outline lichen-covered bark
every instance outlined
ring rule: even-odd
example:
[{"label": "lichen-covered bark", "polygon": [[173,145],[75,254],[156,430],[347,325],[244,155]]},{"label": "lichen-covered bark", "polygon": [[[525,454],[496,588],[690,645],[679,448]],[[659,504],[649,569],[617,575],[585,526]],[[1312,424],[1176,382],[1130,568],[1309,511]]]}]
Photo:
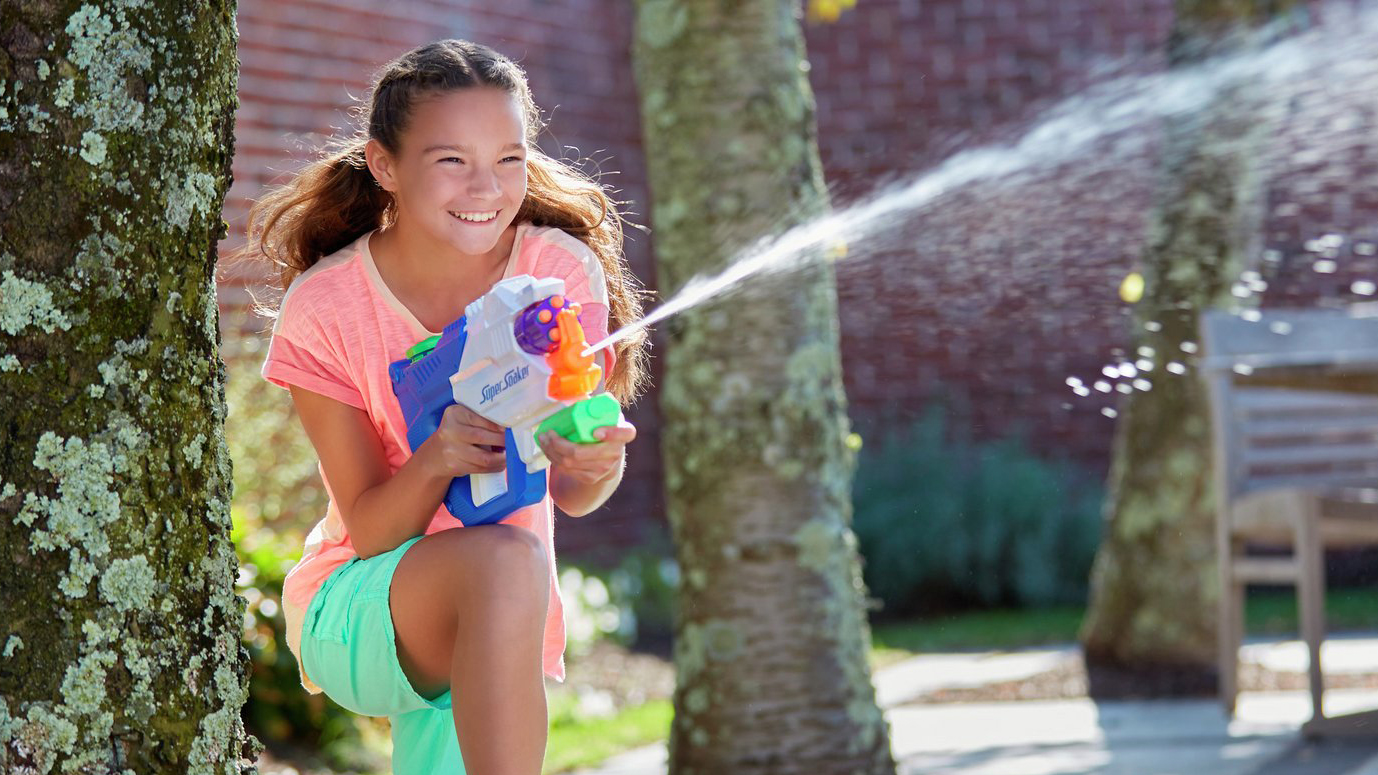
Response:
[{"label": "lichen-covered bark", "polygon": [[222,431],[225,412],[213,270],[230,170],[237,67],[233,3],[117,0],[104,3],[0,3],[0,305],[0,611],[0,771],[7,773],[236,773],[253,770],[256,744],[239,723],[247,685],[247,656],[240,645],[243,606],[232,590],[237,561],[229,538],[230,464]]},{"label": "lichen-covered bark", "polygon": [[[1204,115],[1172,117],[1165,126],[1163,171],[1141,269],[1148,285],[1134,315],[1137,354],[1156,363],[1152,390],[1133,394],[1122,407],[1110,477],[1106,533],[1093,570],[1091,606],[1081,636],[1096,691],[1097,673],[1127,671],[1153,683],[1139,688],[1167,693],[1200,691],[1214,685],[1217,582],[1208,408],[1205,391],[1192,366],[1200,311],[1226,303],[1258,240],[1260,193],[1256,158],[1267,122],[1244,84],[1221,95]],[[1272,19],[1294,3],[1268,0],[1178,0],[1169,56],[1173,67],[1185,67],[1248,43],[1239,31]],[[1181,375],[1166,370],[1174,361],[1188,369]]]},{"label": "lichen-covered bark", "polygon": [[[661,396],[669,516],[682,572],[675,654],[678,674],[670,765],[677,775],[747,773],[894,773],[886,724],[876,704],[866,657],[869,634],[848,502],[852,462],[840,375],[835,287],[831,267],[814,255],[803,270],[722,303],[711,303],[667,321],[666,377]],[[661,291],[670,296],[692,276],[721,269],[745,244],[823,213],[827,208],[795,1],[714,2],[640,1],[634,55],[641,98]]]}]

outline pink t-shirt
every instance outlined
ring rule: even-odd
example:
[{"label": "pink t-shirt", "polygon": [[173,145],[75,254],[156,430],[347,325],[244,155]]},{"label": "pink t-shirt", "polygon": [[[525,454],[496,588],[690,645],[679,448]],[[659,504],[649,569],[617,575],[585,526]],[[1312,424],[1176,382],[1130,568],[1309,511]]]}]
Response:
[{"label": "pink t-shirt", "polygon": [[[400,406],[391,388],[387,365],[405,357],[406,349],[437,332],[428,331],[383,282],[369,250],[370,232],[345,248],[322,259],[293,281],[283,298],[262,372],[264,379],[283,387],[293,384],[366,411],[381,441],[391,470],[395,472],[411,455]],[[587,245],[559,229],[520,224],[504,276],[527,275],[564,279],[567,297],[583,306],[581,321],[589,342],[607,335],[608,302],[605,278],[597,257]],[[356,554],[322,468],[321,475],[331,499],[325,514],[306,538],[303,556],[285,578],[283,596],[287,642],[297,659],[304,687],[313,694],[323,691],[307,677],[299,655],[305,613],[315,593],[334,570]],[[543,644],[544,673],[559,681],[564,679],[565,625],[554,559],[552,502],[548,493],[541,502],[515,512],[503,521],[529,529],[541,539],[550,561],[550,600]],[[441,505],[427,526],[425,534],[463,526]],[[612,353],[603,351],[605,375],[612,365]]]}]

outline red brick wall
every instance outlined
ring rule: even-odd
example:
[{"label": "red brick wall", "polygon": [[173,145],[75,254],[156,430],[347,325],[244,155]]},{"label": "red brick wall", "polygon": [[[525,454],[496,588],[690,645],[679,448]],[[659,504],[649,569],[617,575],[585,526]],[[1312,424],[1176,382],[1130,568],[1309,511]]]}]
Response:
[{"label": "red brick wall", "polygon": [[[1117,394],[1073,395],[1068,376],[1092,385],[1129,342],[1128,315],[1116,292],[1142,248],[1158,162],[1151,144],[1128,154],[1095,149],[1094,164],[1080,158],[1015,185],[971,185],[920,210],[890,218],[882,242],[854,242],[851,259],[838,265],[846,383],[853,416],[868,435],[881,418],[918,413],[940,392],[968,405],[977,434],[1000,436],[1023,427],[1041,451],[1068,454],[1103,471],[1114,425],[1103,413]],[[834,24],[809,25],[806,32],[824,165],[838,207],[882,182],[909,179],[960,149],[1014,137],[1046,108],[1090,83],[1095,67],[1128,61],[1136,71],[1160,70],[1173,0],[863,0]],[[629,52],[631,3],[593,0],[517,0],[501,5],[453,1],[386,3],[245,0],[240,6],[241,92],[234,185],[226,210],[233,231],[242,231],[247,199],[297,166],[331,129],[348,125],[342,110],[350,95],[365,96],[372,68],[413,45],[446,36],[471,38],[494,46],[523,64],[552,123],[543,149],[597,159],[644,224],[649,210]],[[1323,83],[1294,102],[1270,148],[1264,276],[1271,283],[1265,303],[1282,304],[1353,298],[1352,283],[1378,270],[1371,248],[1378,206],[1378,154],[1374,103],[1337,106]],[[628,480],[606,510],[589,520],[564,520],[560,535],[564,549],[633,544],[662,519],[654,392],[632,412],[643,435],[634,447]],[[647,240],[634,234],[627,253],[637,274],[654,284]],[[1358,236],[1333,249],[1316,240],[1331,231]],[[231,273],[222,292],[227,306],[243,301]],[[1339,271],[1315,272],[1315,262],[1332,252]]]}]

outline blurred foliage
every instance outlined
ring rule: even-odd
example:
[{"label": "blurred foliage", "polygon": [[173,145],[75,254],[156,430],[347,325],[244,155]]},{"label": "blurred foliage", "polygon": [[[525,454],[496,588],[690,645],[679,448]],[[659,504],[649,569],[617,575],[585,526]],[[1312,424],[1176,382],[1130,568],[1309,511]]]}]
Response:
[{"label": "blurred foliage", "polygon": [[599,562],[589,558],[562,559],[560,581],[565,607],[570,654],[583,654],[598,638],[608,638],[625,647],[662,650],[673,634],[676,589],[679,579],[679,568],[672,555],[668,537],[661,534],[642,547],[622,554],[612,562]]},{"label": "blurred foliage", "polygon": [[1072,464],[1035,455],[1018,435],[993,441],[974,440],[962,422],[951,428],[947,409],[935,408],[913,423],[877,423],[881,429],[860,451],[853,492],[854,524],[864,562],[864,579],[871,593],[881,599],[883,618],[971,606],[1036,606],[1085,601],[1088,575],[1100,535],[1103,484]]}]

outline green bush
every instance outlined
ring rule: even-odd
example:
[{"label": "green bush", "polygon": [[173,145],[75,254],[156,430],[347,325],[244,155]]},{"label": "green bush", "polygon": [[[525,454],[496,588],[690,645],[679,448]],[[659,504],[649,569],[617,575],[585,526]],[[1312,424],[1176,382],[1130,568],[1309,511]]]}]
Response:
[{"label": "green bush", "polygon": [[935,409],[910,424],[893,424],[860,451],[853,492],[854,519],[868,589],[881,600],[883,615],[904,615],[960,607],[1001,605],[1032,606],[1085,601],[1089,570],[1099,538],[1103,485],[1069,462],[1043,459],[1033,454],[1019,436],[993,441],[974,441],[968,433],[950,429],[945,410]]},{"label": "green bush", "polygon": [[622,555],[611,564],[586,558],[564,559],[561,564],[561,585],[565,608],[570,651],[577,655],[599,638],[608,638],[627,647],[660,648],[669,642],[673,632],[676,589],[679,579],[679,568],[671,553],[668,540],[662,538]]}]

